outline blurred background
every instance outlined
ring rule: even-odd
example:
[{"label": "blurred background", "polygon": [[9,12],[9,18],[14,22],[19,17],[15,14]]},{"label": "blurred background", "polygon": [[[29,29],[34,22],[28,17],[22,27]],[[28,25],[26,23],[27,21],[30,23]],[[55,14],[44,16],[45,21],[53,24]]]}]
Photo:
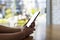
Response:
[{"label": "blurred background", "polygon": [[[30,36],[33,36],[33,39],[38,40],[44,40],[46,36],[46,15],[47,11],[46,4],[46,0],[0,0],[0,25],[3,25],[9,27],[14,27],[18,25],[22,26],[33,16],[35,12],[40,11],[40,14],[36,20],[36,26],[35,27],[36,31],[34,31],[34,33]],[[12,24],[12,22],[13,22],[13,23]]]},{"label": "blurred background", "polygon": [[[35,12],[40,11],[40,14],[37,18],[35,22],[35,30],[33,34],[30,35],[33,36],[33,40],[45,40],[46,39],[46,34],[47,36],[48,40],[59,40],[60,38],[60,32],[59,34],[60,30],[60,0],[0,0],[0,25],[3,25],[7,27],[16,27],[17,25],[22,26],[33,16]],[[47,32],[48,30],[47,35],[46,33],[46,23],[48,27],[47,28]],[[46,14],[47,12],[47,16],[46,18]],[[48,20],[46,20],[46,19],[47,19]],[[46,22],[47,21],[47,24]],[[12,24],[12,22],[13,22],[13,23]],[[48,26],[48,25],[49,25],[50,26]]]},{"label": "blurred background", "polygon": [[[45,14],[46,12],[46,0],[0,0],[0,23],[3,23],[3,25],[5,21],[5,24],[10,24],[12,23],[7,23],[8,21],[9,19],[9,21],[14,19],[11,18],[14,17],[15,21],[14,22],[22,18],[23,19],[27,19],[31,18],[36,11],[40,10],[41,14]],[[16,17],[17,16],[19,17]],[[22,17],[23,16],[25,17]],[[7,21],[7,22],[6,23],[6,21]]]}]

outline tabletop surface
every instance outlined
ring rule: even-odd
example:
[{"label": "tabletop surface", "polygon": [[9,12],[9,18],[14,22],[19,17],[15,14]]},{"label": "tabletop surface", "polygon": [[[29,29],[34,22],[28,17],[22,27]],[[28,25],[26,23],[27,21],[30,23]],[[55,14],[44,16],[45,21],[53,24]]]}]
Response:
[{"label": "tabletop surface", "polygon": [[60,40],[60,25],[49,25],[51,26],[47,27],[47,38],[46,36],[47,40]]}]

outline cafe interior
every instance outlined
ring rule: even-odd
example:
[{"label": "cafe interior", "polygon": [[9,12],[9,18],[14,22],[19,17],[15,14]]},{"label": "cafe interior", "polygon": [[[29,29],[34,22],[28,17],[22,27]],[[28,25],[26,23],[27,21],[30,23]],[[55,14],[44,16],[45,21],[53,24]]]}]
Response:
[{"label": "cafe interior", "polygon": [[59,6],[60,0],[55,0],[57,1],[53,0],[0,0],[0,40],[60,40],[60,4]]}]

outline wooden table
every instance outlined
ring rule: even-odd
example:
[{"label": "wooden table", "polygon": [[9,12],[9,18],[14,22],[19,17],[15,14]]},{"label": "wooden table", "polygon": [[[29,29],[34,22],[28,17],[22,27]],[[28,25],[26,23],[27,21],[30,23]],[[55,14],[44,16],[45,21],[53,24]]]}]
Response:
[{"label": "wooden table", "polygon": [[51,26],[47,26],[47,35],[46,39],[49,40],[60,40],[60,25],[49,25]]}]

